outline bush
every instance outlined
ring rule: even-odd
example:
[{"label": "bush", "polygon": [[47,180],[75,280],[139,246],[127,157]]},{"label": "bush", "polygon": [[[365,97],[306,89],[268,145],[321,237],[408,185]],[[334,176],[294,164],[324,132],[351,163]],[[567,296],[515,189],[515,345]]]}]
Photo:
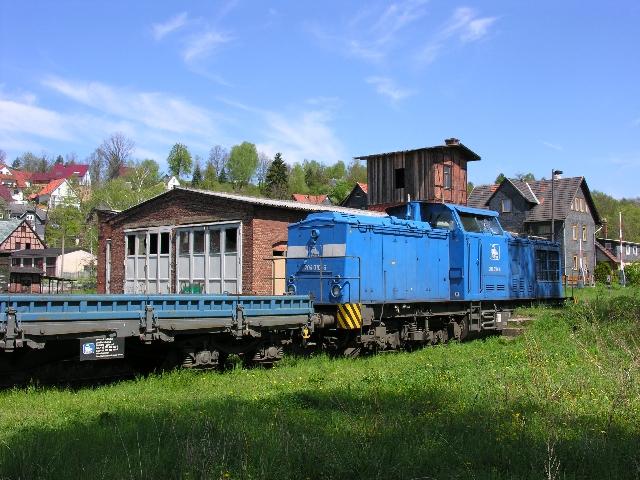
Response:
[{"label": "bush", "polygon": [[594,275],[596,282],[606,283],[608,276],[612,277],[612,270],[610,264],[606,262],[599,262],[596,266],[594,271]]},{"label": "bush", "polygon": [[640,263],[633,263],[625,266],[625,272],[627,284],[635,286],[640,285]]}]

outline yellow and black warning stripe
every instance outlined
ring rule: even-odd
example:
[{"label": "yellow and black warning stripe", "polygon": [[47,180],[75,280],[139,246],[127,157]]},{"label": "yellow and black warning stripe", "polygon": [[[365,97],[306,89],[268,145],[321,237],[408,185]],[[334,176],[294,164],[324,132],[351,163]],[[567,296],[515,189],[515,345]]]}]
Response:
[{"label": "yellow and black warning stripe", "polygon": [[337,327],[341,329],[358,329],[362,327],[362,318],[361,305],[358,303],[349,303],[345,304],[339,304],[337,311]]}]

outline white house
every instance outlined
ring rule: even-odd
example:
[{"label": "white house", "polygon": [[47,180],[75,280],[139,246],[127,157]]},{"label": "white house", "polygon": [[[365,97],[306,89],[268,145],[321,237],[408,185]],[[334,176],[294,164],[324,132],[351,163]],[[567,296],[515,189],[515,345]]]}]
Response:
[{"label": "white house", "polygon": [[62,204],[70,204],[79,207],[79,200],[77,195],[67,180],[67,179],[62,178],[60,179],[52,180],[37,193],[30,196],[29,199],[34,201],[39,204],[47,204],[50,209]]}]

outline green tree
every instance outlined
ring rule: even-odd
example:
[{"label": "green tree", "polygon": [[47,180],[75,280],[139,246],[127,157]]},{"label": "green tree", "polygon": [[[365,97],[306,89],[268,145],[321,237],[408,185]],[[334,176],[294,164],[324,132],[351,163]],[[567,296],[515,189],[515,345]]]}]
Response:
[{"label": "green tree", "polygon": [[176,143],[172,148],[167,159],[167,163],[171,174],[179,178],[181,175],[190,173],[192,168],[192,163],[193,163],[191,155],[188,149],[184,144]]},{"label": "green tree", "polygon": [[494,183],[497,184],[501,184],[506,178],[506,176],[501,172],[496,178]]},{"label": "green tree", "polygon": [[536,179],[533,173],[529,172],[530,173],[516,173],[515,176],[518,180],[520,180],[524,182],[528,182],[535,181]]},{"label": "green tree", "polygon": [[475,187],[473,182],[468,182],[467,185],[467,194],[470,195],[474,188]]},{"label": "green tree", "polygon": [[218,177],[218,181],[220,184],[224,184],[229,182],[229,177],[228,177],[226,168],[222,168]]},{"label": "green tree", "polygon": [[197,188],[201,186],[203,181],[203,177],[202,172],[200,166],[200,160],[197,156],[196,158],[192,176],[191,186],[195,188]]},{"label": "green tree", "polygon": [[76,205],[62,204],[50,210],[48,214],[48,218],[45,230],[45,237],[49,247],[68,247],[75,246],[81,239],[85,231],[85,218],[82,211]]},{"label": "green tree", "polygon": [[57,165],[63,165],[64,163],[64,157],[63,159],[62,155],[58,155],[55,160],[54,164]]},{"label": "green tree", "polygon": [[274,159],[271,163],[266,174],[265,185],[265,192],[268,197],[273,198],[278,198],[283,199],[288,197],[288,170],[287,166],[282,158],[282,153],[276,153]]},{"label": "green tree", "polygon": [[133,190],[137,192],[154,187],[162,181],[160,174],[160,168],[157,162],[151,159],[145,159],[145,160],[131,164],[123,178],[128,182],[130,182]]},{"label": "green tree", "polygon": [[315,160],[305,160],[302,166],[304,171],[305,181],[310,193],[315,195],[327,193],[331,187],[325,167]]},{"label": "green tree", "polygon": [[288,182],[289,186],[289,193],[305,194],[309,193],[309,188],[306,183],[305,178],[305,172],[302,166],[297,162],[290,171],[289,176]]},{"label": "green tree", "polygon": [[366,165],[363,165],[359,159],[353,159],[349,165],[347,172],[347,177],[348,181],[354,184],[358,182],[367,184],[367,172]]},{"label": "green tree", "polygon": [[235,188],[240,188],[247,185],[256,171],[258,164],[258,156],[256,148],[254,144],[245,141],[241,144],[232,147],[227,165],[228,175]]}]

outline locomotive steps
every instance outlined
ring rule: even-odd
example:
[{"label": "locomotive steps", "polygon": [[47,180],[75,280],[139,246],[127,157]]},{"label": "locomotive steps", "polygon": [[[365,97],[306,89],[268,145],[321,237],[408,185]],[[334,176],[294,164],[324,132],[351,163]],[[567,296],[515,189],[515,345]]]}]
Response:
[{"label": "locomotive steps", "polygon": [[523,317],[513,317],[508,321],[507,326],[502,332],[502,336],[509,338],[514,338],[522,334],[525,330],[527,326],[531,324],[535,319],[531,317]]}]

